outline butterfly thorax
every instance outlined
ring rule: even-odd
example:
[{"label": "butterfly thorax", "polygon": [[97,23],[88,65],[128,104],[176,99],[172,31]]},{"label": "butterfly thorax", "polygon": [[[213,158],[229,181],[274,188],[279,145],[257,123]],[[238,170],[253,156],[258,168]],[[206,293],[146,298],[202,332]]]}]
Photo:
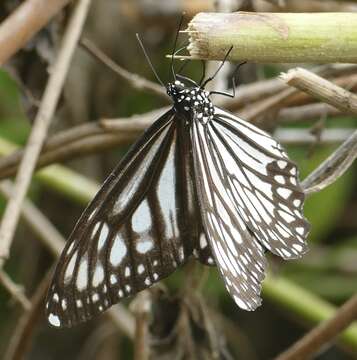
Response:
[{"label": "butterfly thorax", "polygon": [[177,112],[191,119],[197,119],[203,123],[207,123],[210,119],[211,120],[214,114],[214,107],[209,97],[209,92],[199,87],[187,87],[181,82],[176,80],[175,83],[169,83],[167,86],[167,92],[169,96],[173,99],[174,103],[174,107]]}]

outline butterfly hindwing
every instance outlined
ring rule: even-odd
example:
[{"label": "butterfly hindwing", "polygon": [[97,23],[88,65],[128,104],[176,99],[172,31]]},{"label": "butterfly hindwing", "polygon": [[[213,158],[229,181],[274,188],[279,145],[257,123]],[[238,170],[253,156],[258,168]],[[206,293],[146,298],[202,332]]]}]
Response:
[{"label": "butterfly hindwing", "polygon": [[244,309],[253,310],[260,304],[260,293],[266,262],[264,255],[265,248],[287,259],[301,256],[306,250],[305,238],[309,227],[302,214],[303,193],[298,183],[296,166],[289,160],[280,145],[266,133],[220,109],[215,107],[215,115],[208,123],[203,124],[198,120],[194,121],[192,129],[192,138],[196,180],[204,226],[217,264],[228,290],[239,306]]},{"label": "butterfly hindwing", "polygon": [[218,108],[214,108],[216,112],[210,128],[211,138],[215,148],[223,157],[229,173],[227,189],[235,199],[243,219],[262,245],[273,253],[286,259],[301,257],[307,250],[306,238],[309,230],[309,224],[303,216],[302,210],[304,198],[304,193],[300,186],[297,167],[288,157],[281,145],[268,134],[249,123]]},{"label": "butterfly hindwing", "polygon": [[218,154],[214,151],[211,142],[208,127],[198,121],[193,124],[192,135],[193,149],[196,179],[202,217],[207,236],[217,264],[227,289],[240,307],[247,310],[252,310],[259,306],[261,301],[259,296],[261,289],[261,281],[263,280],[266,263],[263,247],[249,231],[236,208],[234,200],[225,189],[225,168],[222,168],[222,159],[217,159]]},{"label": "butterfly hindwing", "polygon": [[47,299],[47,313],[50,323],[56,326],[72,326],[93,317],[124,297],[134,294],[167,276],[188,259],[199,240],[199,235],[203,232],[192,184],[189,144],[189,131],[182,121],[178,120],[174,112],[170,110],[150,128],[123,160],[115,171],[110,175],[97,195],[84,212],[68,241],[59,261]]}]

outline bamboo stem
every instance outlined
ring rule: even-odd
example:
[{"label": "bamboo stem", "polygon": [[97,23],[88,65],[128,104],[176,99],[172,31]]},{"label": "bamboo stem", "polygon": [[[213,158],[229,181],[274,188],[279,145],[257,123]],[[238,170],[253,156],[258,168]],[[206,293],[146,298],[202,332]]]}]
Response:
[{"label": "bamboo stem", "polygon": [[186,31],[189,36],[190,43],[188,47],[191,57],[210,60],[222,60],[229,49],[233,44],[233,49],[229,57],[230,60],[264,63],[272,63],[276,62],[285,63],[307,62],[312,63],[357,63],[357,13],[259,13],[237,12],[235,13],[200,13],[192,19]]}]

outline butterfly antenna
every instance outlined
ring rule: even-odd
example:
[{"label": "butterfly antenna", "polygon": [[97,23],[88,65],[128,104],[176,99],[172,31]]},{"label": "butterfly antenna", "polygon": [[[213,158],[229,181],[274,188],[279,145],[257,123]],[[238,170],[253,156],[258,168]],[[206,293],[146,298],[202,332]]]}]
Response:
[{"label": "butterfly antenna", "polygon": [[147,61],[151,69],[159,83],[165,88],[167,88],[166,87],[160,78],[155,69],[148,55],[141,39],[138,33],[136,33],[136,37],[142,50]]},{"label": "butterfly antenna", "polygon": [[171,70],[174,80],[176,80],[176,75],[174,69],[174,56],[176,53],[176,48],[179,34],[183,21],[184,17],[184,13],[182,13],[179,24],[175,37],[174,45],[173,48],[171,56],[171,67],[170,65]]},{"label": "butterfly antenna", "polygon": [[204,88],[210,80],[211,81],[212,81],[221,69],[225,63],[227,59],[233,48],[233,46],[231,46],[225,56],[219,67],[217,69],[215,73],[210,77],[205,80],[201,86],[201,88]]}]

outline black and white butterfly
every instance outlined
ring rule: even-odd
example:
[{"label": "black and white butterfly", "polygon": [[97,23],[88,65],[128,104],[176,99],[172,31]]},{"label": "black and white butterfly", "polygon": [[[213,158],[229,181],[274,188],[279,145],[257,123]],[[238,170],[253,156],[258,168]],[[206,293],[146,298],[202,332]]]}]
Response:
[{"label": "black and white butterfly", "polygon": [[81,216],[60,257],[46,301],[46,310],[49,322],[56,327],[68,327],[90,319],[124,298],[149,287],[167,276],[193,256],[203,264],[217,266],[227,289],[239,307],[245,310],[254,310],[261,304],[260,293],[266,265],[265,250],[288,260],[298,258],[307,251],[306,238],[310,227],[302,213],[304,194],[299,184],[297,167],[288,158],[281,145],[268,134],[243,120],[213,105],[209,96],[214,92],[207,92],[203,87],[211,78],[198,84],[173,72],[174,82],[167,84],[167,92],[173,101],[173,107],[159,118],[134,145],[105,182],[100,190]]}]

